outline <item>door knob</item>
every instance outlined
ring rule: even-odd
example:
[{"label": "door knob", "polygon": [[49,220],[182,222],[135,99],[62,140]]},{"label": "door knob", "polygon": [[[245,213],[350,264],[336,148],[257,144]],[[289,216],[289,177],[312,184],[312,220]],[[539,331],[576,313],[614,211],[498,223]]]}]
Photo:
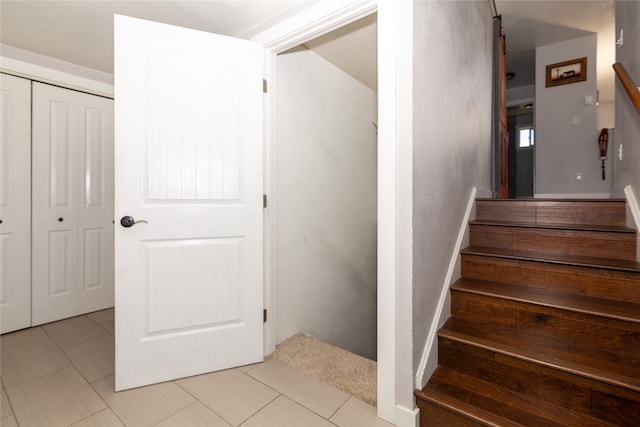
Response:
[{"label": "door knob", "polygon": [[138,223],[149,223],[145,220],[141,220],[135,221],[133,217],[129,216],[123,216],[120,221],[120,223],[123,227],[128,228]]}]

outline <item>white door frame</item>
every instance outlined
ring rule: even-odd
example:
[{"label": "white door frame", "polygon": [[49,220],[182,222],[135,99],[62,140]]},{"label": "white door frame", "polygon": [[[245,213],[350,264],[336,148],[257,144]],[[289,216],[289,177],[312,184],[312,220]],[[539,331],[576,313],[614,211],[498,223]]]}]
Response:
[{"label": "white door frame", "polygon": [[[271,53],[267,54],[265,74],[269,83],[265,123],[265,193],[269,195],[269,207],[265,213],[265,306],[271,314],[276,312],[277,302],[275,298],[275,228],[274,207],[277,202],[277,190],[275,184],[275,113],[275,55],[378,11],[378,64],[379,78],[378,105],[378,299],[377,404],[378,416],[401,426],[415,426],[419,420],[413,397],[412,286],[411,280],[412,262],[411,236],[412,222],[411,141],[412,129],[412,72],[412,28],[413,10],[411,2],[403,2],[380,0],[354,0],[339,2],[326,0],[253,37],[252,40],[262,43]],[[265,355],[274,352],[276,343],[275,322],[267,322],[265,329]]]}]

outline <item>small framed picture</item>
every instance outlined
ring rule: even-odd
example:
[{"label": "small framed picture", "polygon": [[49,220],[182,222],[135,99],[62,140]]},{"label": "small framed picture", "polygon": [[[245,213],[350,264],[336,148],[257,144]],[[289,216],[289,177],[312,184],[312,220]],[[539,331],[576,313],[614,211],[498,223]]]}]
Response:
[{"label": "small framed picture", "polygon": [[546,67],[546,87],[550,87],[583,81],[587,80],[587,69],[586,67],[587,57],[575,59],[548,65]]}]

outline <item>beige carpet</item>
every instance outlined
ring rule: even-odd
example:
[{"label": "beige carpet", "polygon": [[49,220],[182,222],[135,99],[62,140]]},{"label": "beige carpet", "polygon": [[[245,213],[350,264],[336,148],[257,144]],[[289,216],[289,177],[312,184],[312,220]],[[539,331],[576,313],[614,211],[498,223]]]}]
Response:
[{"label": "beige carpet", "polygon": [[377,384],[377,366],[376,362],[323,342],[306,335],[298,334],[279,344],[272,356],[309,375],[357,397],[370,404],[376,406]]}]

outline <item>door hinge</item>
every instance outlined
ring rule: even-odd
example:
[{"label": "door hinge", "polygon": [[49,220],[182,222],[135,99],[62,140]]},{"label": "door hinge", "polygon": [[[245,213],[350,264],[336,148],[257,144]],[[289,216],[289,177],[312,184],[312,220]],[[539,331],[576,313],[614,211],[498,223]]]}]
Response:
[{"label": "door hinge", "polygon": [[268,204],[267,195],[265,194],[263,194],[263,209],[266,208],[267,208]]},{"label": "door hinge", "polygon": [[267,321],[267,309],[264,309],[263,312],[263,323],[266,323]]},{"label": "door hinge", "polygon": [[267,81],[266,79],[263,79],[263,93],[267,93],[267,87],[268,89]]}]

